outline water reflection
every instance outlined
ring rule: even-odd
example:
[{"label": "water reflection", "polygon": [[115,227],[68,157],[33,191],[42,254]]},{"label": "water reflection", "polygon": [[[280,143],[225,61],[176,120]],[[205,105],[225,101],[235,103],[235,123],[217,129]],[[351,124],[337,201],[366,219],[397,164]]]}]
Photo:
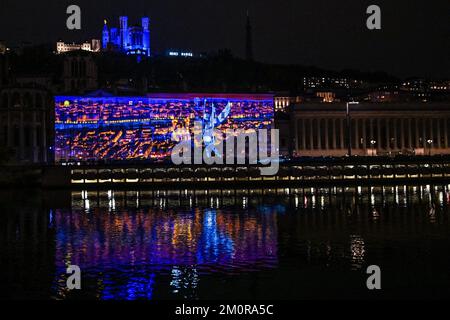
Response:
[{"label": "water reflection", "polygon": [[[170,273],[171,277],[170,285],[173,289],[173,293],[177,293],[182,289],[195,291],[198,281],[198,272],[212,273],[210,272],[234,273],[244,270],[251,270],[258,266],[264,265],[269,268],[275,267],[277,262],[277,241],[276,212],[270,211],[265,214],[260,214],[255,211],[247,212],[245,216],[225,210],[209,209],[164,210],[158,208],[110,210],[106,208],[87,209],[74,208],[69,212],[62,210],[55,210],[54,224],[56,231],[56,268],[61,277],[56,280],[57,296],[65,296],[64,270],[68,264],[76,264],[90,274],[95,274],[102,284],[101,298],[123,298],[127,299],[148,298],[156,278],[155,273]],[[111,282],[105,275],[111,269],[123,271],[119,277],[120,281]]]},{"label": "water reflection", "polygon": [[364,253],[365,255],[364,239],[359,235],[351,235],[350,238],[350,245],[352,271],[353,270],[361,269],[364,263]]},{"label": "water reflection", "polygon": [[[363,295],[360,279],[369,264],[378,264],[389,270],[391,289],[410,294],[426,288],[438,292],[437,288],[450,288],[448,277],[450,241],[448,206],[450,202],[449,185],[442,186],[344,187],[292,189],[238,190],[82,191],[70,192],[68,205],[55,205],[41,194],[2,193],[2,199],[12,200],[2,202],[3,222],[0,226],[0,283],[10,298],[72,298],[79,294],[84,298],[107,299],[299,298],[313,296],[312,292],[321,297],[327,293],[324,284],[330,288],[330,297],[343,297],[342,287],[355,296]],[[66,290],[66,267],[71,264],[79,265],[83,273],[82,293]]]}]

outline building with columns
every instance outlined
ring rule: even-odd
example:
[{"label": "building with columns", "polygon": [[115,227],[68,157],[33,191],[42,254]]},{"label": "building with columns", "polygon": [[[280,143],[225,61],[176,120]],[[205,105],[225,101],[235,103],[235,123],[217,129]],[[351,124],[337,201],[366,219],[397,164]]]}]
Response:
[{"label": "building with columns", "polygon": [[352,155],[394,155],[398,154],[423,155],[450,154],[450,103],[370,103],[354,105],[350,105],[348,118],[346,114],[346,103],[305,103],[292,106],[290,118],[290,138],[292,153],[297,156],[346,156],[350,151]]},{"label": "building with columns", "polygon": [[54,110],[53,95],[46,89],[34,86],[13,86],[0,89],[0,145],[6,148],[9,155],[9,164],[17,164],[48,163],[53,161],[53,152],[52,148],[54,143]]},{"label": "building with columns", "polygon": [[298,103],[302,102],[302,97],[298,95],[294,96],[290,95],[285,95],[279,94],[274,97],[274,109],[275,111],[286,112],[291,104]]}]

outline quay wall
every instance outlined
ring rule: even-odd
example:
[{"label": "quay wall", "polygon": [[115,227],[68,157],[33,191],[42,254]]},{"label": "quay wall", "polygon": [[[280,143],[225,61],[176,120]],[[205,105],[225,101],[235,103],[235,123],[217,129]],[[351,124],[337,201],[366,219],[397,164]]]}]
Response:
[{"label": "quay wall", "polygon": [[326,186],[351,185],[389,184],[428,183],[450,183],[450,157],[425,157],[385,159],[380,157],[361,158],[321,159],[309,159],[285,163],[281,163],[277,175],[273,176],[261,176],[260,167],[253,165],[249,166],[241,165],[192,165],[178,166],[158,164],[116,164],[90,165],[86,164],[66,166],[61,165],[41,166],[0,166],[0,188],[19,187],[27,187],[85,189],[93,188],[106,189],[149,188],[153,189],[164,188],[248,188],[256,187],[281,188],[322,185]]}]

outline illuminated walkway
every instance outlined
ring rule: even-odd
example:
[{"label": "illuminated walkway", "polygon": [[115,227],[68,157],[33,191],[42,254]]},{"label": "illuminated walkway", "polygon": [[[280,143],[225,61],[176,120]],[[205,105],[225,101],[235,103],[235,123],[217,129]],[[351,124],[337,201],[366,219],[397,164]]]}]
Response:
[{"label": "illuminated walkway", "polygon": [[351,185],[405,183],[418,181],[423,182],[437,183],[450,181],[450,157],[424,157],[398,157],[394,158],[376,157],[365,157],[329,159],[325,158],[304,159],[294,162],[281,164],[277,176],[261,176],[259,166],[237,165],[210,166],[204,165],[178,166],[159,164],[126,164],[58,166],[49,167],[45,169],[43,185],[48,187],[95,188],[119,188],[135,186],[153,188],[223,188],[236,187],[240,188],[257,187],[293,187],[313,185]]}]

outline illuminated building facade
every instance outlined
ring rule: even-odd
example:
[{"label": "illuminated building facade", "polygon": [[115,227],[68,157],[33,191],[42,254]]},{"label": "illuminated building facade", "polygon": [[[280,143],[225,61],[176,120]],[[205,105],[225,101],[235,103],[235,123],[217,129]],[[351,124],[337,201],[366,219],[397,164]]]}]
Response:
[{"label": "illuminated building facade", "polygon": [[347,89],[352,88],[356,88],[360,87],[364,85],[363,81],[359,80],[340,77],[318,76],[309,76],[303,78],[303,85],[305,89],[331,88],[343,88]]},{"label": "illuminated building facade", "polygon": [[59,54],[72,51],[76,51],[81,50],[91,52],[100,52],[101,48],[100,40],[98,39],[93,39],[89,42],[85,42],[81,44],[71,43],[66,43],[62,41],[58,41],[56,45],[56,50],[57,54]]},{"label": "illuminated building facade", "polygon": [[334,92],[330,91],[318,91],[317,93],[316,91],[316,96],[322,100],[322,102],[330,103],[335,101],[336,94]]},{"label": "illuminated building facade", "polygon": [[275,111],[286,112],[291,104],[298,103],[302,102],[302,97],[300,96],[280,95],[278,95],[274,97],[274,103]]},{"label": "illuminated building facade", "polygon": [[273,120],[273,96],[264,94],[247,95],[243,94],[153,94],[141,97],[103,97],[59,96],[55,97],[55,111],[56,161],[72,160],[76,161],[165,159],[170,157],[170,153],[176,142],[172,140],[172,132],[180,127],[192,129],[195,121],[205,121],[205,113],[210,113],[213,107],[218,114],[230,104],[230,111],[227,119],[216,128],[223,131],[227,129],[249,129],[270,128]]},{"label": "illuminated building facade", "polygon": [[165,55],[168,57],[172,57],[189,58],[200,58],[204,56],[201,54],[193,53],[195,52],[184,50],[170,49],[166,51]]},{"label": "illuminated building facade", "polygon": [[102,34],[102,50],[116,50],[130,55],[151,56],[150,41],[150,21],[148,17],[141,17],[141,25],[136,25],[128,26],[128,17],[124,16],[119,16],[119,28],[115,27],[109,27],[107,22],[105,19]]},{"label": "illuminated building facade", "polygon": [[352,155],[386,155],[390,154],[423,155],[450,154],[450,105],[446,103],[367,103],[351,106],[348,120],[346,116],[346,103],[331,103],[327,104],[305,103],[293,106],[291,116],[291,129],[293,133],[293,153],[299,156],[345,156],[348,152],[348,147],[350,142]]}]

